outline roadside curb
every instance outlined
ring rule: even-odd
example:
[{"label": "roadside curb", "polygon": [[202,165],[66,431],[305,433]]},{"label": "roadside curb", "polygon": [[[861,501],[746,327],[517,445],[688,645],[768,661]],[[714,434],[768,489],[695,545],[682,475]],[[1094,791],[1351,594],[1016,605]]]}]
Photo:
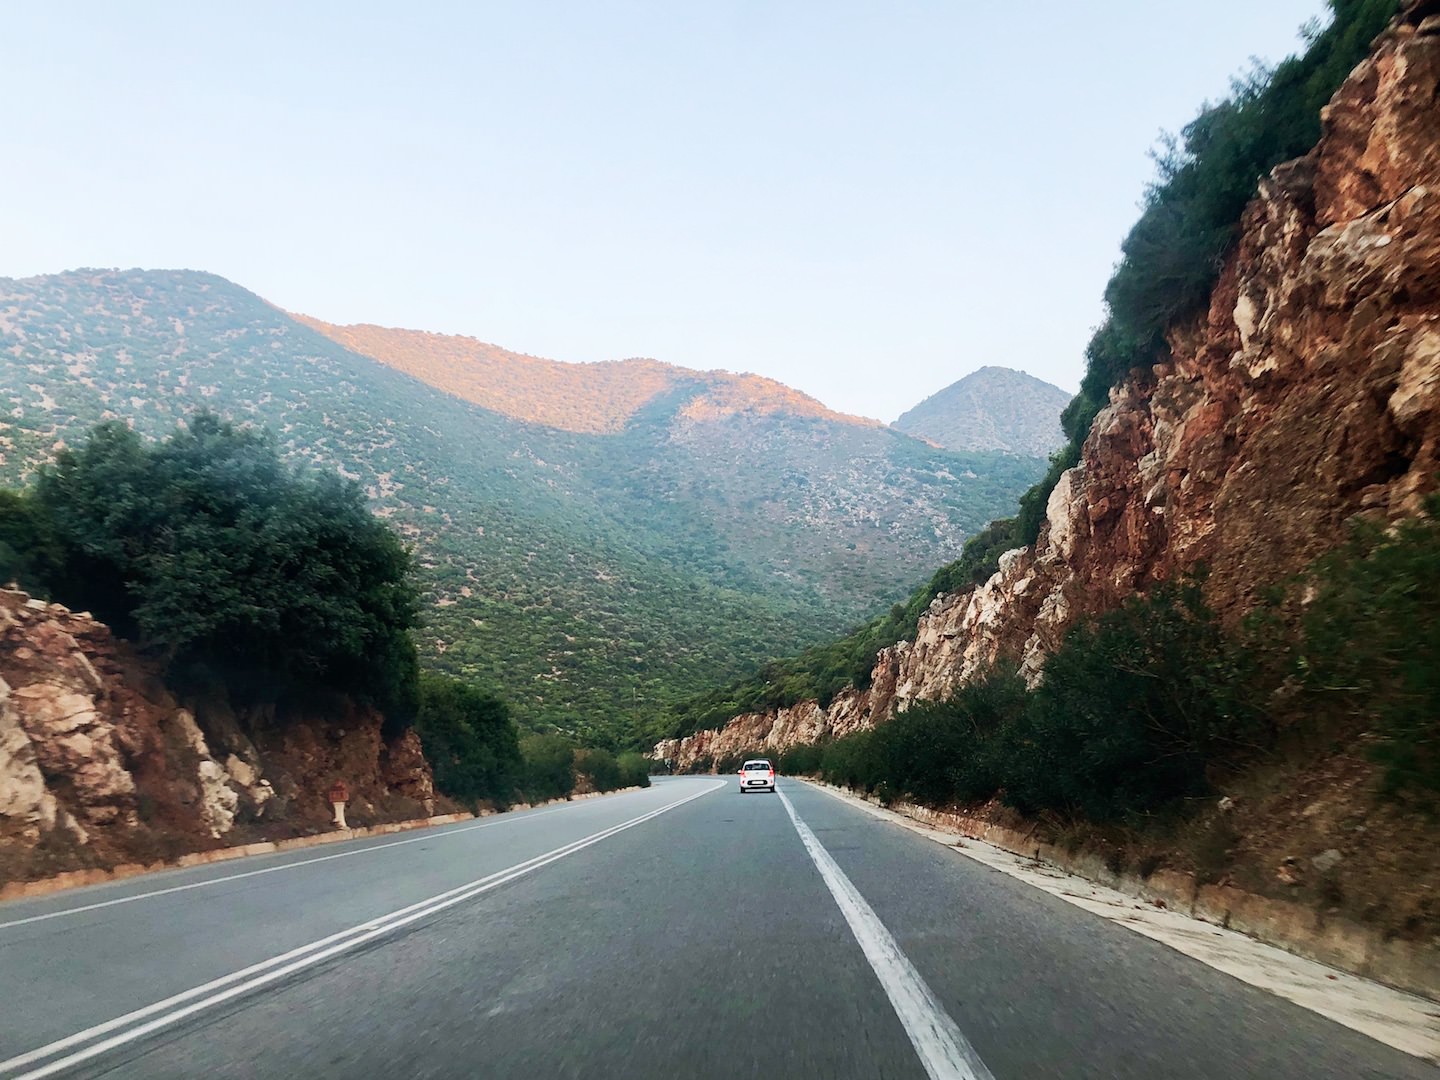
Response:
[{"label": "roadside curb", "polygon": [[1434,1001],[1440,1001],[1440,946],[1386,939],[1380,931],[1294,903],[1262,896],[1230,886],[1200,885],[1192,873],[1161,869],[1147,877],[1111,871],[1099,855],[1071,851],[1034,839],[1033,832],[1007,828],[966,815],[899,801],[883,808],[876,800],[845,788],[802,777],[794,778],[932,828],[981,842],[1164,909],[1239,933],[1293,954]]},{"label": "roadside curb", "polygon": [[573,795],[567,799],[552,799],[533,804],[517,804],[505,811],[485,810],[478,813],[463,812],[341,830],[271,841],[256,841],[248,844],[189,853],[173,859],[147,863],[127,863],[108,868],[95,868],[63,872],[51,877],[0,885],[0,902],[41,896],[78,887],[114,882],[166,870],[186,868],[228,861],[256,855],[277,853],[346,841],[388,835],[593,798],[644,790],[636,786],[605,792],[589,792]]}]

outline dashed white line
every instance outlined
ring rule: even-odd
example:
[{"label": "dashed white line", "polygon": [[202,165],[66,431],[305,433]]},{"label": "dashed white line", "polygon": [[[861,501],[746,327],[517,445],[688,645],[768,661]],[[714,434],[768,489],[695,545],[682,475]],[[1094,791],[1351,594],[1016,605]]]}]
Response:
[{"label": "dashed white line", "polygon": [[930,1080],[993,1080],[993,1076],[875,913],[798,814],[784,792],[777,792],[805,847],[885,991]]}]

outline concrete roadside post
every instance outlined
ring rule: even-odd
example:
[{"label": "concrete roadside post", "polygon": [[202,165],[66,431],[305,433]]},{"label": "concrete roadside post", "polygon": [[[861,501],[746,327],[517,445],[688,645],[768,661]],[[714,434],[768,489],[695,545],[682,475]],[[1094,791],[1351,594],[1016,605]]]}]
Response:
[{"label": "concrete roadside post", "polygon": [[337,780],[328,792],[327,796],[332,805],[334,813],[334,823],[337,828],[342,829],[348,828],[345,818],[345,805],[348,800],[348,790],[343,780]]}]

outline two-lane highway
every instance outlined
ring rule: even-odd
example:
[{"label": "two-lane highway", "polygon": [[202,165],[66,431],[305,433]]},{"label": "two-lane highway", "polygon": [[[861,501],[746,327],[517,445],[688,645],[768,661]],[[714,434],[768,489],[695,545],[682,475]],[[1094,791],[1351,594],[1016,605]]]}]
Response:
[{"label": "two-lane highway", "polygon": [[734,782],[700,777],[663,780],[650,789],[404,835],[225,863],[0,906],[0,1077],[584,1077],[602,1076],[1032,1077],[1440,1077],[1440,1071],[803,785],[782,780],[779,795],[739,795]]}]

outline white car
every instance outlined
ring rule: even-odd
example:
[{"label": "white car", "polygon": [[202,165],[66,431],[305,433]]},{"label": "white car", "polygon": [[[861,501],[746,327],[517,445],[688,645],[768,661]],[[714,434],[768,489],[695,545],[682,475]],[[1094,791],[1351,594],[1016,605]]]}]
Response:
[{"label": "white car", "polygon": [[739,773],[741,794],[754,790],[767,790],[773,793],[775,789],[775,771],[771,762],[766,759],[753,759],[745,762]]}]

